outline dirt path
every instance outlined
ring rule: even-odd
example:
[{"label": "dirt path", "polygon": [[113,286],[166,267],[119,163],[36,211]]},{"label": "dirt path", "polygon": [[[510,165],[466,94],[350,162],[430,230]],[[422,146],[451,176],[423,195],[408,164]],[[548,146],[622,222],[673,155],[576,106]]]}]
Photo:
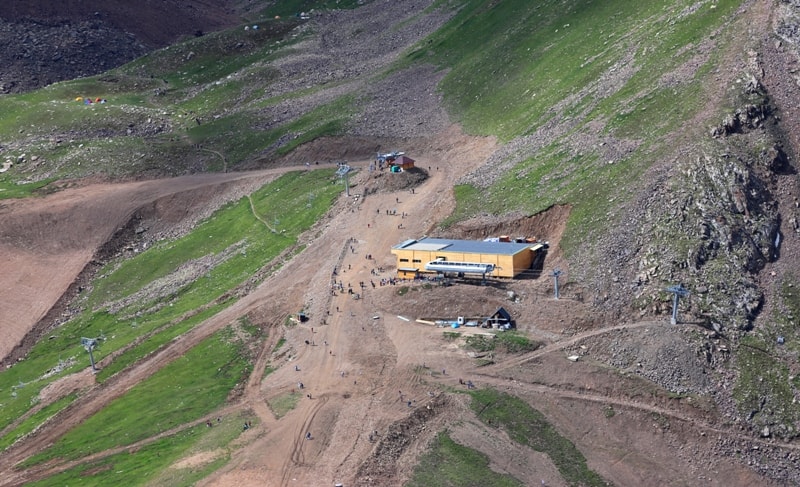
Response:
[{"label": "dirt path", "polygon": [[277,231],[271,226],[258,214],[255,208],[254,203],[252,199],[252,196],[248,194],[247,196],[250,206],[251,212],[255,218],[259,221],[273,233],[277,233]]},{"label": "dirt path", "polygon": [[591,402],[606,406],[608,405],[648,412],[683,421],[690,424],[694,428],[702,430],[707,434],[714,434],[765,447],[775,447],[792,451],[800,451],[800,445],[787,443],[777,443],[773,440],[752,437],[751,435],[739,433],[728,428],[721,428],[716,425],[705,422],[692,415],[686,414],[678,410],[666,408],[618,397],[594,393],[590,391],[573,391],[541,384],[531,384],[512,379],[507,379],[484,375],[481,380],[496,388],[508,391],[513,395],[522,396],[533,393],[559,398]]}]

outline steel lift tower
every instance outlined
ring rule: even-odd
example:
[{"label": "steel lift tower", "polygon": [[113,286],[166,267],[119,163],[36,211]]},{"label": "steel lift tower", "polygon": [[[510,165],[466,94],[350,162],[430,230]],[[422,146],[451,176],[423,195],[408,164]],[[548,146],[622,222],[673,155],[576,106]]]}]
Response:
[{"label": "steel lift tower", "polygon": [[555,268],[551,274],[554,278],[554,296],[556,300],[560,298],[559,289],[559,276],[561,276],[563,272],[558,268]]},{"label": "steel lift tower", "polygon": [[350,197],[349,186],[349,177],[348,175],[351,170],[350,166],[345,163],[339,163],[338,168],[336,172],[336,175],[343,179],[345,186],[346,195]]},{"label": "steel lift tower", "polygon": [[670,286],[665,290],[674,294],[673,306],[672,313],[670,323],[675,326],[678,322],[677,318],[679,297],[684,297],[689,295],[689,291],[682,286],[682,284]]}]

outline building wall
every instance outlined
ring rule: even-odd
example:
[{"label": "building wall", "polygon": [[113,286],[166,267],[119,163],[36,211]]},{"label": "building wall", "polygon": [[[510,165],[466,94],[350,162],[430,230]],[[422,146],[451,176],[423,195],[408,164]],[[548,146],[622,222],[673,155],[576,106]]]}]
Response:
[{"label": "building wall", "polygon": [[416,270],[410,270],[410,268],[401,268],[403,269],[398,269],[398,277],[402,279],[413,279],[417,277],[418,275],[418,271]]},{"label": "building wall", "polygon": [[531,268],[531,264],[532,265],[537,252],[536,251],[526,250],[527,251],[520,252],[514,256],[514,262],[515,274]]},{"label": "building wall", "polygon": [[479,254],[455,252],[399,249],[391,249],[397,257],[397,268],[417,268],[422,274],[427,272],[424,267],[427,263],[442,257],[447,261],[458,262],[473,262],[494,264],[496,268],[492,275],[500,277],[512,277],[522,271],[531,267],[535,252],[526,250],[513,255],[489,254]]}]

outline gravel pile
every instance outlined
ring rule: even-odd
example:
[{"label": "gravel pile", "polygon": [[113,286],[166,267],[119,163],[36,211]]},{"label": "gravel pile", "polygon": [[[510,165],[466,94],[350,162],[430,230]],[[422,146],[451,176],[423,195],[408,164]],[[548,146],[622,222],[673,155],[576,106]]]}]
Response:
[{"label": "gravel pile", "polygon": [[618,330],[601,339],[584,344],[585,349],[576,346],[571,352],[579,355],[588,354],[594,359],[598,359],[618,369],[627,371],[645,378],[676,394],[695,394],[704,395],[714,393],[717,384],[712,377],[712,365],[718,362],[721,358],[719,351],[710,339],[699,343],[696,337],[692,336],[693,328],[656,323],[645,330]]}]

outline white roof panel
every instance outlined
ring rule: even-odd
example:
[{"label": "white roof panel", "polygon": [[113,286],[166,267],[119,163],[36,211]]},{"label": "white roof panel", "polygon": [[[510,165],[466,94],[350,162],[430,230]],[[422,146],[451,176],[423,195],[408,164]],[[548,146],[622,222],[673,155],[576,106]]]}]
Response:
[{"label": "white roof panel", "polygon": [[403,248],[409,250],[432,251],[438,251],[448,247],[452,244],[448,243],[430,243],[418,242]]}]

